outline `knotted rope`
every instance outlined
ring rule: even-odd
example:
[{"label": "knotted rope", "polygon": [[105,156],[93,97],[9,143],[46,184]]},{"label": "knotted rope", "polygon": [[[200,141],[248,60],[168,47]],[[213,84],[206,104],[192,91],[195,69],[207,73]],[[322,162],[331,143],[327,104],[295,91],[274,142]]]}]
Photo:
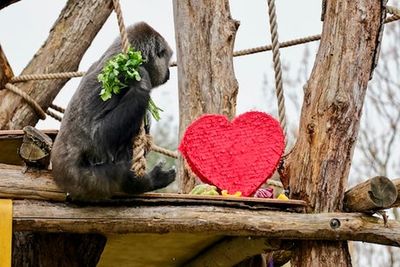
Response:
[{"label": "knotted rope", "polygon": [[[144,128],[144,122],[143,120],[138,134],[135,138],[133,145],[133,154],[134,156],[132,164],[131,170],[134,171],[137,176],[144,176],[146,170],[147,164],[145,157],[146,151],[150,150],[151,146],[150,143],[151,143],[150,139],[146,134]],[[116,14],[120,33],[121,39],[121,44],[123,52],[127,53],[130,45],[129,44],[127,33],[124,23],[122,12],[119,0],[113,0],[114,10]]]},{"label": "knotted rope", "polygon": [[285,101],[283,92],[282,75],[282,69],[280,59],[279,45],[278,38],[277,21],[275,5],[275,0],[268,0],[269,16],[270,31],[271,33],[272,45],[273,60],[275,76],[275,81],[276,93],[278,101],[278,110],[279,120],[284,133],[285,139],[285,143],[287,146],[287,129],[286,122],[285,105]]}]

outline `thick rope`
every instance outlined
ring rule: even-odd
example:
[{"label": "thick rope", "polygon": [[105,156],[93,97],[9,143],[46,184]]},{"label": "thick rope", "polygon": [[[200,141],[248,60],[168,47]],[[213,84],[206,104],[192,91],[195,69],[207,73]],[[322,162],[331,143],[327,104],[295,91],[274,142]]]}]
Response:
[{"label": "thick rope", "polygon": [[[297,45],[306,43],[320,40],[321,39],[321,35],[319,33],[318,35],[314,35],[296,39],[291,40],[279,43],[279,48],[284,48]],[[248,55],[258,53],[272,50],[272,46],[271,44],[269,45],[262,46],[241,50],[235,51],[233,55],[235,57]]]},{"label": "thick rope", "polygon": [[165,155],[169,157],[177,159],[178,157],[178,152],[169,150],[158,146],[153,143],[151,143],[151,150],[158,153]]},{"label": "thick rope", "polygon": [[278,110],[279,120],[284,132],[285,138],[285,142],[287,145],[287,129],[286,122],[285,105],[285,101],[283,92],[282,75],[282,69],[280,59],[279,44],[278,39],[277,20],[275,6],[275,0],[268,0],[269,16],[270,29],[272,41],[273,65],[274,63],[275,81],[276,93],[278,101]]},{"label": "thick rope", "polygon": [[16,76],[11,79],[11,83],[22,82],[33,80],[40,80],[59,79],[64,79],[78,77],[84,76],[85,72],[64,72],[62,73],[58,73],[38,74],[32,74]]},{"label": "thick rope", "polygon": [[126,28],[125,27],[119,0],[113,0],[114,11],[115,11],[117,18],[119,28],[120,32],[122,49],[124,53],[127,53],[129,48],[129,43],[127,35]]},{"label": "thick rope", "polygon": [[148,135],[144,134],[140,134],[140,133],[145,132],[143,122],[140,129],[140,130],[139,135],[134,139],[133,148],[133,154],[134,156],[132,164],[131,169],[137,176],[141,177],[145,175],[146,168],[147,166],[147,162],[145,158],[146,153],[151,149],[151,137]]},{"label": "thick rope", "polygon": [[5,88],[22,97],[35,111],[38,115],[40,119],[44,120],[46,118],[46,114],[45,112],[37,102],[29,95],[21,90],[16,86],[10,83],[5,84]]},{"label": "thick rope", "polygon": [[[79,77],[83,76],[85,74],[84,70],[79,72],[67,72],[59,73],[37,74],[32,74],[16,76],[11,79],[11,83],[28,81],[33,80],[59,79]],[[320,34],[294,39],[279,43],[279,48],[285,48],[298,45],[307,43],[317,41],[321,39],[321,35]],[[233,56],[236,57],[254,54],[268,51],[272,50],[272,46],[270,43],[269,45],[261,46],[242,50],[238,50],[233,53]],[[389,6],[385,8],[387,8],[387,12],[394,15],[385,19],[385,23],[390,23],[395,21],[400,20],[400,15],[395,15],[400,12],[400,10]],[[177,62],[173,61],[175,62],[171,62],[170,67],[177,67]]]},{"label": "thick rope", "polygon": [[[138,136],[135,138],[133,151],[134,157],[131,169],[135,172],[136,175],[140,177],[145,175],[146,165],[145,153],[146,149],[150,149],[150,140],[145,133],[144,126],[144,122],[142,122]],[[119,0],[113,0],[114,10],[116,14],[119,28],[120,32],[122,49],[124,53],[127,53],[130,45],[129,44],[128,38],[124,22]]]},{"label": "thick rope", "polygon": [[50,104],[50,106],[49,107],[61,113],[65,113],[65,109],[54,104]]},{"label": "thick rope", "polygon": [[63,118],[54,112],[48,109],[46,112],[48,115],[61,122],[62,119]]}]

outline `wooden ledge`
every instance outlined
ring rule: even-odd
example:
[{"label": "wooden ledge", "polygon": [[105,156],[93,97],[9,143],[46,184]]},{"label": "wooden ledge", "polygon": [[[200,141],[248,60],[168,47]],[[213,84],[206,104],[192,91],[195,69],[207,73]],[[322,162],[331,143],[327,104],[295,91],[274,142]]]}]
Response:
[{"label": "wooden ledge", "polygon": [[253,236],[266,237],[270,239],[305,240],[352,240],[396,246],[400,247],[400,223],[391,219],[385,226],[382,219],[359,213],[332,213],[308,214],[260,210],[253,210],[203,205],[199,206],[172,206],[168,205],[146,206],[121,206],[103,207],[70,205],[63,203],[52,203],[43,201],[25,200],[15,200],[13,210],[13,231],[22,231],[89,233],[118,234],[131,233],[204,233],[217,235],[240,236]]}]

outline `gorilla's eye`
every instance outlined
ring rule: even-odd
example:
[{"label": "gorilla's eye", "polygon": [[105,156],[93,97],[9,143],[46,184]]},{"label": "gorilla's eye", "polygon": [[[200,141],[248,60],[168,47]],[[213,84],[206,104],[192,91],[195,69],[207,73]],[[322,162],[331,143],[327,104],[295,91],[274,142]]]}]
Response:
[{"label": "gorilla's eye", "polygon": [[161,58],[165,56],[166,54],[166,49],[163,49],[161,50],[157,53],[157,55],[160,59]]}]

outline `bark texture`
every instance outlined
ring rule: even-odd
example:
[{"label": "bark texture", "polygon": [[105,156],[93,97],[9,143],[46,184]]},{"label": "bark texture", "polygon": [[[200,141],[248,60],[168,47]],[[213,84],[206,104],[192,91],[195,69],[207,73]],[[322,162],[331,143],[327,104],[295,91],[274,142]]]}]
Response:
[{"label": "bark texture", "polygon": [[12,70],[1,46],[0,44],[0,90],[4,88],[4,86],[14,75]]},{"label": "bark texture", "polygon": [[[236,106],[236,98],[238,90],[238,84],[234,75],[233,64],[233,47],[236,33],[239,23],[231,18],[228,0],[209,1],[205,0],[173,0],[176,39],[178,75],[180,119],[179,134],[180,140],[188,125],[202,114],[207,113],[224,114],[230,119],[234,118]],[[180,167],[178,171],[181,182],[181,190],[185,193],[189,192],[196,183],[195,178],[189,174],[182,159],[180,159]]]},{"label": "bark texture", "polygon": [[[310,78],[304,89],[304,100],[301,114],[299,134],[297,142],[285,161],[283,172],[283,177],[290,177],[291,198],[306,200],[309,206],[308,212],[331,212],[341,210],[343,205],[343,199],[353,152],[359,128],[361,113],[367,86],[375,61],[384,10],[384,5],[382,1],[369,0],[357,0],[351,1],[329,0],[327,4],[320,46]],[[346,242],[323,242],[305,241],[297,244],[292,261],[293,266],[352,266]]]},{"label": "bark texture", "polygon": [[[21,74],[29,74],[76,71],[83,55],[106,20],[111,12],[111,0],[91,0],[85,1],[69,0],[51,30],[47,40],[34,56],[33,58]],[[27,125],[35,125],[39,118],[33,109],[19,96],[8,90],[2,90],[0,93],[0,129],[21,129]],[[20,89],[30,95],[41,106],[43,110],[46,110],[68,79],[33,81],[16,84]]]},{"label": "bark texture", "polygon": [[386,209],[391,207],[397,199],[398,194],[397,189],[395,185],[392,181],[387,178],[383,176],[378,176],[370,179],[346,191],[344,199],[344,210],[349,211],[369,212],[373,211]]},{"label": "bark texture", "polygon": [[400,207],[400,178],[399,178],[392,180],[393,183],[396,187],[398,194],[396,201],[392,204],[392,207]]}]

